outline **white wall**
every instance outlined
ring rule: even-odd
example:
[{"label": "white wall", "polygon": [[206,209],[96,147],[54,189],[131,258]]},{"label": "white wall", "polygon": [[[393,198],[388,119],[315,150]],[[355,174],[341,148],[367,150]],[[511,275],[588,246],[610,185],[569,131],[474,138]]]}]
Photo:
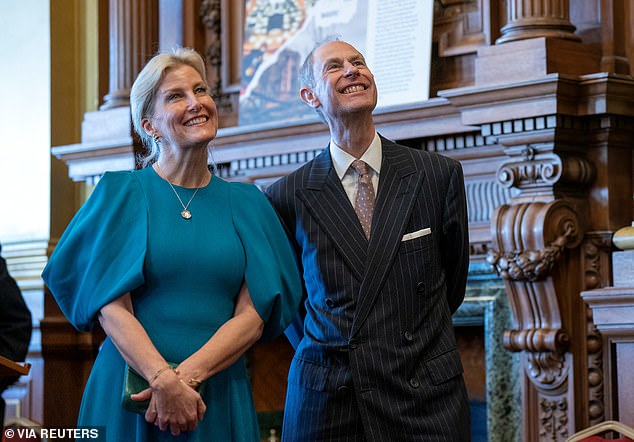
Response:
[{"label": "white wall", "polygon": [[0,0],[0,118],[0,243],[46,239],[49,235],[50,149],[50,87],[49,0]]}]

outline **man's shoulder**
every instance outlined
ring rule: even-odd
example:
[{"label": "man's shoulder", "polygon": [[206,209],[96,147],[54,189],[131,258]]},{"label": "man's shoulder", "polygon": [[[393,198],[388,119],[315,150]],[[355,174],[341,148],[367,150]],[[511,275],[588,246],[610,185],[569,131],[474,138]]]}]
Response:
[{"label": "man's shoulder", "polygon": [[[288,174],[280,178],[268,186],[266,190],[280,190],[284,188],[292,187],[295,189],[301,188],[305,186],[314,168],[317,158],[315,157]],[[324,154],[322,151],[318,156]]]}]

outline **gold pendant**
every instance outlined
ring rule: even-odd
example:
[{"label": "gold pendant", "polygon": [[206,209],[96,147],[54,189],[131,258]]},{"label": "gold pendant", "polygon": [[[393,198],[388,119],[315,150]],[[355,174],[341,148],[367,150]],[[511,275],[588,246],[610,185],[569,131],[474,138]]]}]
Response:
[{"label": "gold pendant", "polygon": [[182,211],[181,214],[182,217],[187,220],[191,218],[192,215],[191,214],[189,210],[186,209]]}]

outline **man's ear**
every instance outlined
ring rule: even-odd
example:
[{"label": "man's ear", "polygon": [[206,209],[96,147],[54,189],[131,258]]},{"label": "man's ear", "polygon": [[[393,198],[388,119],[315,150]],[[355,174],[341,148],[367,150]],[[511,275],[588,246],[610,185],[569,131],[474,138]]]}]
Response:
[{"label": "man's ear", "polygon": [[300,96],[303,102],[314,108],[318,108],[321,104],[318,98],[310,87],[305,86],[300,89]]}]

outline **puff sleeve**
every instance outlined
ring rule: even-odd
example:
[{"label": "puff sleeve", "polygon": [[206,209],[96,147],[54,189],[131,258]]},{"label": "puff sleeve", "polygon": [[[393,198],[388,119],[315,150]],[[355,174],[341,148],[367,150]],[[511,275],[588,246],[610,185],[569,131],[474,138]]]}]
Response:
[{"label": "puff sleeve", "polygon": [[251,298],[256,310],[265,323],[261,341],[270,340],[281,334],[296,316],[302,293],[301,283],[296,259],[286,235],[274,210],[262,192],[253,185],[232,182],[231,199],[233,222],[242,243],[246,258],[245,278]]},{"label": "puff sleeve", "polygon": [[80,331],[87,331],[91,329],[99,311],[103,306],[143,284],[143,267],[146,250],[148,209],[141,185],[131,172],[111,172],[104,175],[89,198],[76,214],[61,237],[42,274],[43,279],[68,320]]}]

